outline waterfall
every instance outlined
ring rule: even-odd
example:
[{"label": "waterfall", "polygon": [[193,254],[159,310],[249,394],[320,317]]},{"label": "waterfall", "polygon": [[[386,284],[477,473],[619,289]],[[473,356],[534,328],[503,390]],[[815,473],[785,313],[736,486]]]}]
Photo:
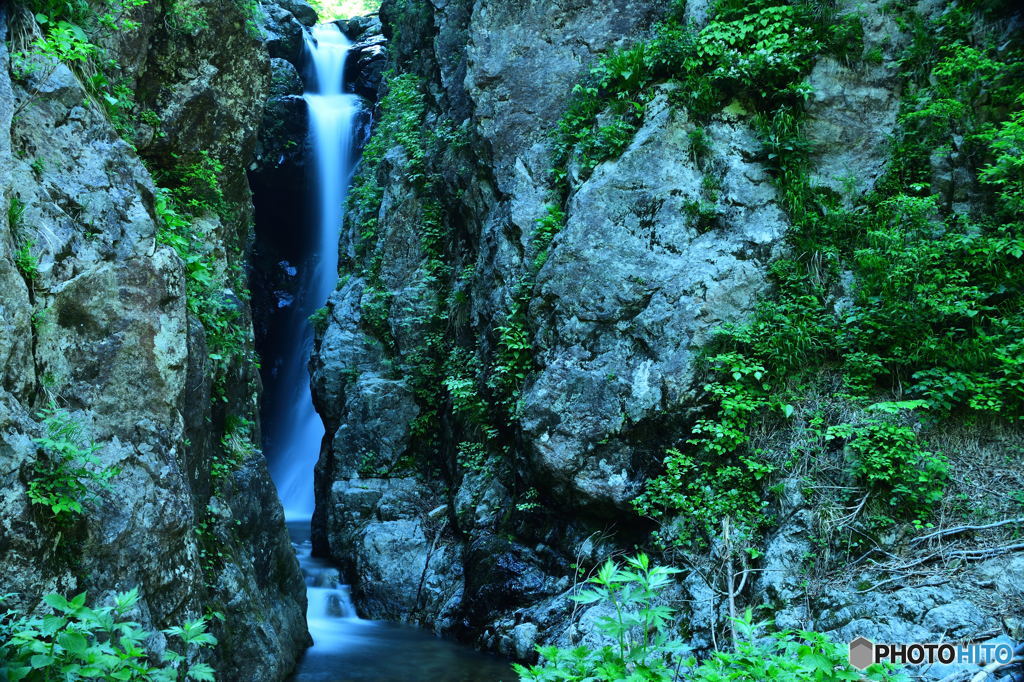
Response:
[{"label": "waterfall", "polygon": [[345,194],[351,172],[353,125],[359,110],[358,96],[344,93],[344,68],[351,44],[335,23],[315,26],[306,37],[307,54],[313,71],[304,95],[309,111],[311,149],[314,162],[311,183],[317,209],[315,251],[299,271],[300,283],[287,323],[285,355],[275,369],[276,413],[267,424],[267,458],[288,519],[310,519],[314,509],[313,472],[324,433],[323,424],[313,405],[307,363],[312,346],[313,332],[308,317],[326,302],[337,282],[338,246]]},{"label": "waterfall", "polygon": [[337,283],[338,247],[344,200],[352,171],[354,126],[360,110],[358,95],[344,93],[345,61],[352,46],[335,23],[315,26],[306,37],[308,71],[304,97],[309,114],[308,195],[294,198],[309,204],[315,218],[303,221],[303,205],[293,205],[285,193],[273,197],[289,206],[275,206],[267,243],[275,248],[269,288],[275,288],[264,360],[263,432],[265,453],[286,514],[289,532],[305,579],[308,599],[307,623],[314,642],[289,681],[294,682],[397,682],[409,679],[428,679],[440,682],[465,682],[506,677],[510,671],[506,663],[415,629],[358,618],[349,587],[343,584],[337,567],[312,555],[310,520],[314,509],[313,474],[325,429],[313,405],[308,364],[314,334],[308,317],[327,301]]}]

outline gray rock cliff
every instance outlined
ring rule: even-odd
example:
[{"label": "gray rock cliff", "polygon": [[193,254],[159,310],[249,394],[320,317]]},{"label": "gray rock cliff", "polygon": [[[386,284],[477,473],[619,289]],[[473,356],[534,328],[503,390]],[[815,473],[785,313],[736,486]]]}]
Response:
[{"label": "gray rock cliff", "polygon": [[[0,43],[0,276],[0,353],[4,357],[0,397],[0,566],[3,592],[17,593],[15,606],[32,608],[46,592],[89,593],[90,602],[105,603],[115,593],[138,587],[142,598],[132,617],[151,629],[167,628],[216,609],[226,617],[212,627],[220,642],[211,661],[222,680],[282,680],[307,642],[303,581],[284,526],[283,513],[259,450],[248,446],[229,451],[233,420],[256,419],[259,379],[251,363],[235,360],[223,373],[221,396],[213,392],[214,369],[202,325],[187,305],[187,270],[180,256],[157,238],[163,224],[155,206],[156,186],[175,158],[203,152],[220,164],[218,182],[228,207],[220,216],[209,213],[195,218],[194,228],[204,235],[220,273],[243,267],[253,209],[244,169],[253,156],[260,113],[268,93],[270,62],[264,42],[239,3],[193,2],[206,23],[185,29],[161,2],[136,9],[138,28],[116,41],[95,37],[131,76],[127,86],[136,93],[136,112],[150,110],[130,135],[115,127],[75,73],[63,65],[24,76],[12,66],[6,42]],[[82,438],[97,443],[101,463],[121,470],[86,506],[82,520],[60,537],[25,493],[41,448],[33,441],[46,433],[39,414],[51,402],[82,428]],[[236,308],[243,346],[252,349],[251,318],[240,287],[219,294]],[[32,17],[16,6],[0,10],[0,31],[31,28]],[[27,245],[38,264],[31,273],[17,263]],[[212,474],[216,462],[235,457],[228,473]],[[246,438],[258,442],[258,423]]]}]

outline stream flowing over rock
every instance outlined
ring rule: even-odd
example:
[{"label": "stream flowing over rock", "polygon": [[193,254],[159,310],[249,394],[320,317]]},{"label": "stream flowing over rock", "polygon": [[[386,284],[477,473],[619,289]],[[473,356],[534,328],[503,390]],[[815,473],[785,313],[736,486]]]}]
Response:
[{"label": "stream flowing over rock", "polygon": [[[349,216],[342,237],[342,281],[333,295],[312,358],[314,398],[328,430],[317,474],[316,548],[344,567],[363,615],[413,622],[475,640],[481,646],[530,661],[535,643],[573,644],[592,640],[597,611],[571,605],[577,569],[647,542],[652,528],[629,504],[658,471],[666,448],[680,442],[707,401],[699,356],[721,327],[743,323],[770,293],[769,265],[788,252],[784,238],[790,226],[753,113],[737,102],[698,122],[673,103],[672,86],[655,86],[623,151],[589,171],[569,163],[564,222],[534,278],[521,285],[534,259],[537,226],[551,203],[551,135],[584,71],[602,54],[649,37],[663,3],[611,0],[607,3],[385,0],[381,14],[394,74],[416,76],[425,96],[425,126],[458,141],[425,160],[430,191],[412,174],[409,143],[382,137],[383,154],[360,172],[381,187],[379,210]],[[973,563],[952,582],[941,570],[905,585],[900,578],[878,585],[826,585],[809,598],[804,574],[820,521],[795,480],[775,486],[784,491],[745,603],[770,605],[780,627],[818,629],[844,643],[858,634],[888,642],[991,637],[1002,628],[997,602],[1018,604],[1024,584],[1013,570],[990,578],[992,562]],[[819,58],[810,69],[806,129],[812,182],[850,200],[869,192],[886,167],[903,86],[896,59],[909,40],[880,3],[858,5],[864,52],[880,55],[872,60]],[[444,366],[491,366],[514,300],[526,316],[534,365],[513,405],[513,419],[496,427],[505,453],[469,467],[459,459],[472,435],[466,431],[452,382],[440,409],[426,403],[414,377],[433,311],[441,309],[453,347],[470,349]],[[714,574],[719,549],[686,555],[688,571],[678,590],[692,645],[700,652],[714,647],[713,631],[728,622],[728,608]],[[426,473],[412,465],[424,443],[416,426],[436,410],[438,466]],[[421,228],[435,214],[448,231],[445,274],[438,275]],[[989,442],[970,429],[958,433],[975,448],[994,453],[1021,440],[1016,431]],[[690,2],[687,16],[706,22],[706,9]],[[927,674],[937,679],[956,670],[937,666]],[[920,5],[924,14],[941,12],[940,2]],[[366,246],[365,221],[373,221],[372,245]],[[709,204],[710,221],[690,209]],[[837,310],[851,292],[835,292]]]}]

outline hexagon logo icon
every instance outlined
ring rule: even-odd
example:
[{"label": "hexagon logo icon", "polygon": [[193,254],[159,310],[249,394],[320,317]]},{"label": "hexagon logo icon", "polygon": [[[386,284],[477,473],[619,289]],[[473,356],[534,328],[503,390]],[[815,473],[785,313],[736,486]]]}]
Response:
[{"label": "hexagon logo icon", "polygon": [[851,665],[859,670],[863,670],[874,663],[874,646],[871,641],[863,637],[858,637],[849,643],[849,660]]}]

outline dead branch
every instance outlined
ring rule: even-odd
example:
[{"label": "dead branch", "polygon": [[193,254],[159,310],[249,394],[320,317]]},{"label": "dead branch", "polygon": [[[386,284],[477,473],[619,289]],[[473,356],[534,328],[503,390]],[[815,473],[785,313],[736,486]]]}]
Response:
[{"label": "dead branch", "polygon": [[983,682],[983,680],[1000,668],[1022,663],[1024,663],[1024,658],[1020,657],[1015,657],[1008,662],[1004,664],[993,662],[987,665],[979,672],[971,678],[971,682]]},{"label": "dead branch", "polygon": [[1024,524],[1024,518],[1014,518],[988,524],[980,525],[967,525],[941,530],[910,540],[911,545],[917,544],[935,538],[942,538],[967,532],[989,529],[1012,524]]}]

